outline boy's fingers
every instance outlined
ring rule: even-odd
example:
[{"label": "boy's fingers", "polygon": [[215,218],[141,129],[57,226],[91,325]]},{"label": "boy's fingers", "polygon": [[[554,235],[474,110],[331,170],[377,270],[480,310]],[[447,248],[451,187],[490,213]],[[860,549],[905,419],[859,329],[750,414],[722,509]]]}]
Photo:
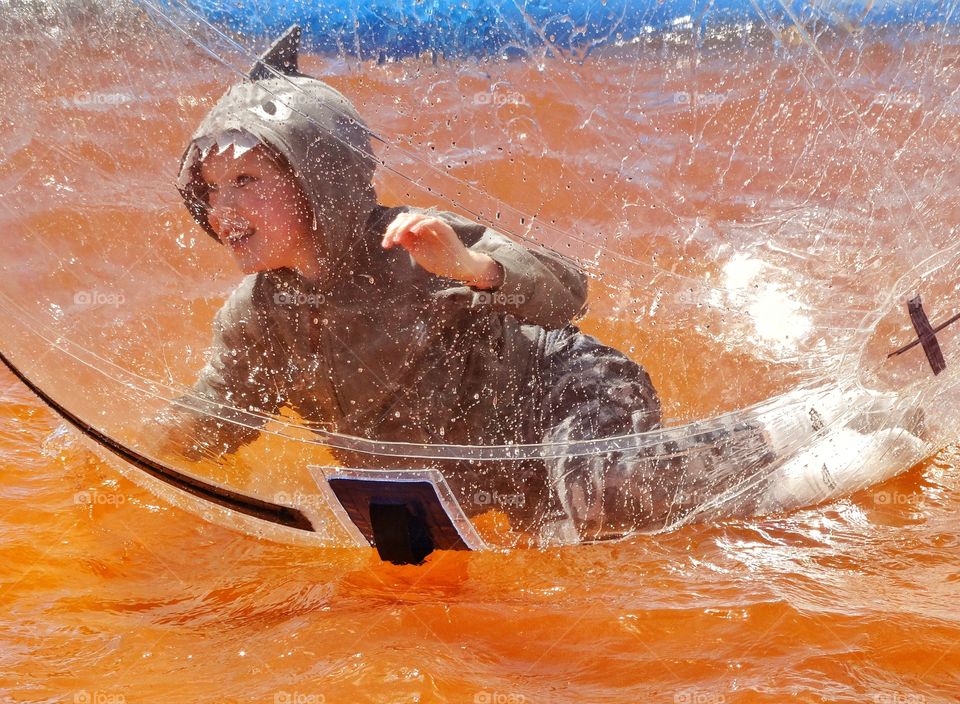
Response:
[{"label": "boy's fingers", "polygon": [[419,230],[417,225],[403,230],[398,234],[396,239],[397,243],[406,249],[417,247],[422,243],[422,234]]},{"label": "boy's fingers", "polygon": [[383,247],[388,248],[392,247],[392,240],[398,226],[398,224],[404,216],[404,214],[399,215],[390,223],[386,229],[381,243]]},{"label": "boy's fingers", "polygon": [[437,221],[432,218],[424,218],[408,226],[408,231],[416,235],[431,235],[435,236],[439,234],[437,227]]},{"label": "boy's fingers", "polygon": [[388,249],[399,243],[399,237],[420,215],[412,213],[400,213],[388,227],[384,235],[382,242],[382,246]]},{"label": "boy's fingers", "polygon": [[423,233],[423,229],[425,222],[425,218],[420,215],[415,215],[398,224],[397,229],[392,233],[389,241],[391,245],[398,244],[405,247],[409,247],[414,245]]},{"label": "boy's fingers", "polygon": [[395,219],[387,228],[382,239],[381,245],[385,248],[391,248],[393,243],[392,241],[396,229],[397,224]]},{"label": "boy's fingers", "polygon": [[421,239],[424,235],[438,237],[442,237],[445,222],[433,216],[419,213],[401,213],[390,223],[385,232],[381,244],[383,248],[389,249],[399,245],[408,249],[422,243]]},{"label": "boy's fingers", "polygon": [[396,235],[402,228],[407,219],[407,214],[399,214],[390,225],[387,229],[384,239],[384,246],[389,248],[395,244]]}]

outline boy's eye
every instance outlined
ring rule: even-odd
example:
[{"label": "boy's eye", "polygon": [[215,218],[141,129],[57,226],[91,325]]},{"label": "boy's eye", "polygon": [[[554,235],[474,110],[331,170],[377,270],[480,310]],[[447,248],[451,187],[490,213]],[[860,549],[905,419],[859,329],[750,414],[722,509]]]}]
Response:
[{"label": "boy's eye", "polygon": [[255,177],[248,174],[241,174],[236,177],[235,182],[237,186],[241,187],[246,185],[257,180]]}]

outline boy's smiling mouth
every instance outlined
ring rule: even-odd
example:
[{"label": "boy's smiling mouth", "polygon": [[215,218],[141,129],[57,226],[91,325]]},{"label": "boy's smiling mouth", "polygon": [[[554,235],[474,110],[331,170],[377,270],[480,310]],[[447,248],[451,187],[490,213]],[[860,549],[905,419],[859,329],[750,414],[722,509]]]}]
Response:
[{"label": "boy's smiling mouth", "polygon": [[240,230],[234,230],[226,232],[223,239],[225,243],[231,246],[236,246],[246,241],[256,233],[256,228],[251,227]]}]

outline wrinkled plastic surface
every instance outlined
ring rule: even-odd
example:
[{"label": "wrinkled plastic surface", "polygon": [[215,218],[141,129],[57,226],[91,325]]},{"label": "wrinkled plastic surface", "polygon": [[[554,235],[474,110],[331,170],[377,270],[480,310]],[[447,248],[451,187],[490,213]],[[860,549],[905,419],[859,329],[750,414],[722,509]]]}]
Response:
[{"label": "wrinkled plastic surface", "polygon": [[[934,326],[959,312],[957,220],[957,37],[952,3],[891,10],[892,4],[831,10],[771,3],[731,8],[625,4],[634,20],[612,32],[565,35],[560,47],[543,28],[563,17],[526,17],[531,34],[515,37],[505,59],[503,43],[470,43],[463,34],[422,34],[415,43],[393,42],[376,56],[345,41],[310,40],[311,17],[288,17],[307,26],[301,69],[348,95],[373,130],[380,202],[454,210],[531,247],[545,245],[576,261],[590,278],[589,308],[582,329],[621,350],[649,371],[664,406],[664,429],[551,443],[473,444],[406,442],[340,432],[333,421],[290,408],[263,420],[254,409],[221,407],[225,426],[265,427],[260,439],[227,456],[155,458],[213,483],[304,512],[316,530],[308,533],[266,524],[174,492],[119,461],[117,466],[172,501],[219,521],[281,540],[319,544],[349,543],[310,467],[348,457],[358,466],[438,470],[489,546],[565,543],[669,529],[693,521],[787,510],[853,492],[906,469],[957,437],[958,323],[937,333],[947,369],[935,377],[920,346],[892,358],[887,355],[916,339],[906,301],[919,295]],[[85,422],[137,449],[143,429],[191,393],[208,354],[213,316],[242,277],[229,255],[190,219],[174,186],[180,156],[201,118],[267,46],[274,29],[236,5],[120,4],[15,9],[6,14],[0,180],[3,351],[30,379]],[[324,301],[294,300],[300,314],[322,327]],[[558,496],[567,518],[538,511],[546,491]]]}]

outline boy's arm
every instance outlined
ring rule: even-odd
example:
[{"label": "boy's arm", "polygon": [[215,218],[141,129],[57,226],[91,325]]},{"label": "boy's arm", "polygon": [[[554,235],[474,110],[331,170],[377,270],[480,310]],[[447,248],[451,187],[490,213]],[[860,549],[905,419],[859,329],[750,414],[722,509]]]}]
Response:
[{"label": "boy's arm", "polygon": [[218,312],[213,324],[214,336],[208,359],[190,393],[179,397],[155,418],[156,424],[144,433],[148,447],[159,454],[176,453],[193,460],[206,456],[218,457],[234,451],[257,438],[268,416],[277,413],[283,401],[276,384],[270,345],[257,310],[252,304],[252,280],[245,280]]},{"label": "boy's arm", "polygon": [[560,255],[545,249],[539,250],[529,249],[486,227],[485,232],[470,249],[488,255],[501,266],[503,279],[499,287],[487,292],[480,291],[474,296],[474,300],[511,314],[519,320],[536,324],[548,328],[561,328],[585,312],[587,297],[587,278],[575,265],[563,259]]},{"label": "boy's arm", "polygon": [[546,248],[530,249],[489,228],[452,212],[440,211],[431,214],[448,222],[463,242],[471,251],[488,255],[499,265],[502,272],[502,282],[496,288],[489,290],[474,289],[474,304],[487,306],[512,315],[519,320],[549,328],[561,328],[585,312],[587,297],[587,278],[573,262]]}]

